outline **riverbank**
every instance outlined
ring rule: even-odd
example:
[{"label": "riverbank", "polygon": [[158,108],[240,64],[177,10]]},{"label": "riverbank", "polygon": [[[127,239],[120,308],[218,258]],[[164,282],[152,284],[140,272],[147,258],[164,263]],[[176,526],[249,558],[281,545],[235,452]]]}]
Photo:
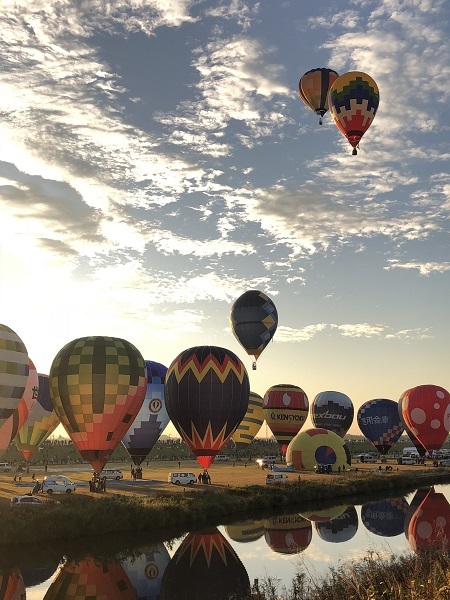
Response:
[{"label": "riverbank", "polygon": [[171,494],[166,491],[152,490],[146,495],[132,493],[80,494],[47,498],[44,506],[35,509],[2,507],[1,512],[0,544],[19,544],[60,540],[68,541],[87,536],[99,537],[113,533],[121,533],[146,530],[152,532],[183,531],[221,523],[249,512],[259,513],[290,506],[306,507],[312,504],[317,508],[332,503],[338,504],[356,497],[369,501],[379,493],[395,496],[421,487],[450,482],[450,471],[442,469],[429,469],[417,471],[349,473],[317,479],[293,480],[286,484],[277,486],[253,485],[216,488],[212,486],[198,486],[196,490],[184,487]]}]

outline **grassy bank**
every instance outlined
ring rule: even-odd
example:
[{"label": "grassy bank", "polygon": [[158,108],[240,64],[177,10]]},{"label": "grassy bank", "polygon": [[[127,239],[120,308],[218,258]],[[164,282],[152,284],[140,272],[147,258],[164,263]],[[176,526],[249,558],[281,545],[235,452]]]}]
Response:
[{"label": "grassy bank", "polygon": [[9,544],[41,542],[53,540],[68,540],[91,535],[96,537],[112,533],[145,530],[153,532],[164,531],[182,531],[225,522],[242,514],[254,511],[262,512],[290,506],[306,507],[313,502],[316,509],[321,503],[338,504],[342,498],[348,499],[357,497],[370,501],[376,493],[383,492],[384,496],[394,496],[427,485],[450,482],[450,472],[435,469],[428,472],[395,472],[387,474],[353,474],[349,476],[334,476],[324,480],[293,481],[283,486],[252,485],[244,487],[229,487],[216,490],[205,486],[202,492],[186,490],[177,494],[155,493],[146,496],[111,494],[94,498],[88,495],[72,495],[48,500],[43,507],[36,509],[3,507],[1,513],[0,544]]}]

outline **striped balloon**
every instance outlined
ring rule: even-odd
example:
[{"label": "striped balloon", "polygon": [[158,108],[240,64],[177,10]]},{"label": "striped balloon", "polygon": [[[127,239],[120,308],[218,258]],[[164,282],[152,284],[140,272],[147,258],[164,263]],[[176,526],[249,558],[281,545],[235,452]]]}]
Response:
[{"label": "striped balloon", "polygon": [[250,394],[248,407],[245,415],[232,437],[232,439],[237,448],[245,448],[254,438],[259,431],[264,421],[263,408],[262,409],[263,398],[259,395],[251,391]]},{"label": "striped balloon", "polygon": [[0,428],[8,418],[12,416],[24,394],[28,379],[29,371],[29,362],[27,350],[24,344],[17,334],[7,326],[0,324]]},{"label": "striped balloon", "polygon": [[264,417],[275,438],[280,445],[283,452],[286,452],[288,446],[291,441],[299,432],[303,426],[308,415],[309,405],[308,397],[302,389],[296,385],[286,384],[280,384],[271,387],[264,396],[263,403],[263,411]]}]

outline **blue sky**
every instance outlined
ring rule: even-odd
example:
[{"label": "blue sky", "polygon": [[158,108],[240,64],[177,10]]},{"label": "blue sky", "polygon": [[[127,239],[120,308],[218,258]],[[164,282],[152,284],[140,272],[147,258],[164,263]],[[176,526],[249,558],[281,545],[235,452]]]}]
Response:
[{"label": "blue sky", "polygon": [[[21,335],[39,372],[47,372],[54,356],[66,342],[86,334],[124,337],[136,345],[145,357],[168,365],[179,352],[194,345],[219,345],[236,352],[248,367],[252,390],[262,395],[273,384],[288,383],[302,387],[311,401],[318,392],[330,389],[349,394],[356,408],[369,399],[383,397],[397,400],[408,387],[429,383],[449,388],[448,349],[450,172],[449,115],[450,44],[449,7],[447,0],[229,1],[164,0],[72,1],[1,1],[0,80],[0,320]],[[364,71],[376,80],[380,91],[380,108],[356,158],[327,113],[323,126],[298,98],[298,80],[303,73],[315,67]],[[275,302],[279,315],[279,328],[252,372],[251,362],[230,331],[228,318],[232,302],[247,289],[263,289]]]}]

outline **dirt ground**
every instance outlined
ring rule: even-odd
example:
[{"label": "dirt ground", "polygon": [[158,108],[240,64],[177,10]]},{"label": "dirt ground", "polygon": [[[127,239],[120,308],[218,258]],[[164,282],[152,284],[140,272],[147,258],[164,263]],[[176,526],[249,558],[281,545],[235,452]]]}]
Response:
[{"label": "dirt ground", "polygon": [[[119,484],[107,481],[107,493],[118,493],[128,495],[142,495],[183,493],[187,489],[199,492],[207,491],[212,492],[231,486],[264,485],[266,474],[270,471],[261,469],[254,463],[250,463],[246,466],[238,461],[233,467],[233,461],[213,464],[209,469],[212,485],[199,484],[184,486],[179,486],[166,482],[170,471],[191,472],[197,475],[203,471],[196,461],[183,461],[179,470],[177,461],[163,461],[159,462],[151,461],[148,466],[143,462],[143,479],[133,482],[130,475],[131,463],[111,463],[106,467],[121,468],[125,479]],[[81,465],[56,465],[49,467],[46,474],[43,467],[30,468],[30,473],[22,473],[22,480],[19,484],[13,482],[15,471],[0,474],[0,507],[8,505],[13,495],[26,494],[30,492],[33,486],[32,474],[41,481],[45,475],[58,474],[66,475],[73,480],[75,484],[87,484],[93,474],[89,464]],[[362,472],[371,473],[381,467],[384,474],[386,465],[381,463],[367,465],[355,463],[350,470],[342,474],[318,475],[313,472],[287,473],[289,480],[298,480],[299,475],[302,481],[327,479],[331,477],[353,477],[358,468],[358,475]],[[393,461],[386,463],[391,465],[394,471],[399,470],[412,472],[424,469],[433,469],[432,465],[420,466],[398,465]],[[78,485],[75,493],[91,496],[96,498],[103,495],[91,493],[87,485]],[[66,501],[70,501],[70,495],[53,494],[53,498]],[[45,500],[48,496],[40,492],[39,497]]]}]

